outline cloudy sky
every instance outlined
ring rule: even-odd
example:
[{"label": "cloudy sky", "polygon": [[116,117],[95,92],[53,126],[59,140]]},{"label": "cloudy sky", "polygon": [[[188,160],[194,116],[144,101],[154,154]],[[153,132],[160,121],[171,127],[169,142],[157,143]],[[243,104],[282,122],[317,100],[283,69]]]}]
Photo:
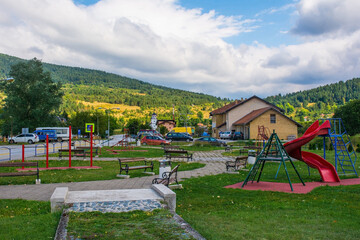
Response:
[{"label": "cloudy sky", "polygon": [[248,97],[254,95],[264,97],[280,93],[286,93],[310,88],[360,76],[360,0],[354,0],[220,0],[47,0],[0,0],[0,52],[27,59],[37,57],[45,62],[103,70],[161,85],[230,98]]}]

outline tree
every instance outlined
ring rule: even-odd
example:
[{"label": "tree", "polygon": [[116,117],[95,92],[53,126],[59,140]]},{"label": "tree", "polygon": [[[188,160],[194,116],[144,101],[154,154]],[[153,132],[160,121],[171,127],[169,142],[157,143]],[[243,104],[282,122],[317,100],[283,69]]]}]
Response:
[{"label": "tree", "polygon": [[360,106],[360,99],[358,100],[353,100],[349,102],[343,106],[340,107],[335,110],[334,118],[340,118],[342,119],[345,126],[346,130],[350,135],[354,135],[358,133],[360,133],[360,110],[359,112]]},{"label": "tree", "polygon": [[20,132],[21,128],[29,128],[30,131],[40,126],[54,126],[58,123],[56,117],[60,105],[62,101],[63,92],[61,90],[61,84],[53,82],[49,72],[44,72],[41,61],[35,58],[26,62],[20,62],[12,66],[10,72],[10,76],[14,78],[14,82],[1,84],[1,87],[7,96],[1,117],[3,119],[7,121],[2,127],[3,134],[8,135],[10,126],[12,124],[13,133]]}]

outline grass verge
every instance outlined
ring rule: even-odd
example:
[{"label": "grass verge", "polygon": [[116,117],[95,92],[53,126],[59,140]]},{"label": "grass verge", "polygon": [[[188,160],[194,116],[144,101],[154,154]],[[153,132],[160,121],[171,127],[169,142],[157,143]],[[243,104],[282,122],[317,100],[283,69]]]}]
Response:
[{"label": "grass verge", "polygon": [[17,200],[0,200],[0,239],[17,239],[21,240],[26,239],[53,239],[55,234],[58,222],[61,214],[60,212],[52,213],[50,211],[50,202],[29,201],[16,199]]},{"label": "grass verge", "polygon": [[69,223],[67,229],[68,232],[67,239],[101,239],[105,240],[122,239],[139,239],[143,240],[162,239],[194,239],[189,235],[172,219],[172,215],[167,211],[162,209],[163,210],[155,210],[151,212],[135,211],[123,213],[102,213],[98,212],[78,213],[73,212],[69,213]]}]

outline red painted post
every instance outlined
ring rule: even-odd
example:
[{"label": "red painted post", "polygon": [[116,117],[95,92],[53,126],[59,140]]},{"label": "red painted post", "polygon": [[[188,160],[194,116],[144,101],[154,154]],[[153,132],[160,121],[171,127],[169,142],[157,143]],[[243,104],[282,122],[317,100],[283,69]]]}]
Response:
[{"label": "red painted post", "polygon": [[46,135],[46,168],[50,167],[49,166],[49,137],[50,136]]},{"label": "red painted post", "polygon": [[[24,164],[25,156],[25,147],[26,146],[22,145],[22,161]],[[22,166],[22,169],[24,169],[24,166]]]},{"label": "red painted post", "polygon": [[69,167],[71,167],[71,126],[69,126]]},{"label": "red painted post", "polygon": [[94,166],[93,165],[93,125],[91,125],[90,140],[90,167]]}]

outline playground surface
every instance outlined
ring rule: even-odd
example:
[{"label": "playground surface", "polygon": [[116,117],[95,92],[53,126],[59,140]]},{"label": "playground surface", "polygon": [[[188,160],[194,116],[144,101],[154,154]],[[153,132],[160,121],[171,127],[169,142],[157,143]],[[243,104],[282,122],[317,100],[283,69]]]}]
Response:
[{"label": "playground surface", "polygon": [[277,192],[295,193],[300,194],[306,194],[312,191],[314,188],[322,186],[336,186],[345,185],[343,186],[350,185],[360,185],[360,178],[353,178],[351,179],[344,179],[339,182],[323,183],[325,182],[306,182],[306,185],[304,186],[300,183],[293,183],[293,192],[291,190],[288,183],[272,182],[268,182],[262,181],[258,182],[252,182],[254,183],[249,182],[242,188],[243,181],[232,185],[225,186],[225,188],[241,189],[248,190],[274,191]]}]

